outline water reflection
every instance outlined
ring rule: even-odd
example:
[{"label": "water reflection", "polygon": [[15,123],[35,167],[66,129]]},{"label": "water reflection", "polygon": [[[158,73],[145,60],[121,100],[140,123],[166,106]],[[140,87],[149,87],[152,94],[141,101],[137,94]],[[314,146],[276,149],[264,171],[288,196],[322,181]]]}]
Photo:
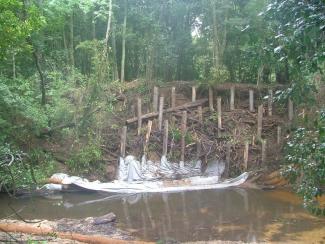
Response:
[{"label": "water reflection", "polygon": [[[19,215],[32,220],[36,218],[57,219],[65,217],[80,218],[103,215],[111,211],[117,215],[119,227],[129,230],[138,237],[147,240],[176,240],[180,241],[213,240],[272,241],[286,241],[296,238],[301,231],[320,230],[321,226],[325,226],[325,219],[313,217],[304,211],[299,202],[294,200],[294,196],[287,192],[267,192],[256,190],[234,189],[197,191],[176,193],[165,193],[121,195],[122,194],[106,195],[89,193],[83,194],[66,194],[40,198],[10,200],[6,197],[0,196],[1,217],[7,216],[12,213],[8,205],[16,209],[20,209],[25,206]],[[325,237],[325,231],[321,237]]]}]

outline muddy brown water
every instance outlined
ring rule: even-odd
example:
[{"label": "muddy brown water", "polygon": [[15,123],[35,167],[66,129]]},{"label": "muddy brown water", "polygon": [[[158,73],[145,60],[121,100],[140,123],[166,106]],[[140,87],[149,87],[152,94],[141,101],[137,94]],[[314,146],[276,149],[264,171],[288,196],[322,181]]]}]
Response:
[{"label": "muddy brown water", "polygon": [[117,226],[130,232],[139,239],[155,241],[160,240],[196,241],[220,240],[254,242],[252,241],[281,242],[325,243],[325,218],[313,216],[303,209],[301,202],[295,195],[287,191],[266,191],[236,188],[231,189],[194,191],[175,193],[143,194],[123,196],[119,195],[107,195],[96,193],[68,193],[43,197],[11,199],[4,195],[0,195],[0,218],[7,218],[12,214],[11,218],[17,218],[13,213],[13,209],[19,212],[20,216],[26,219],[44,219],[53,220],[63,218],[74,218],[79,219],[91,216],[100,216],[113,211],[117,216]]}]

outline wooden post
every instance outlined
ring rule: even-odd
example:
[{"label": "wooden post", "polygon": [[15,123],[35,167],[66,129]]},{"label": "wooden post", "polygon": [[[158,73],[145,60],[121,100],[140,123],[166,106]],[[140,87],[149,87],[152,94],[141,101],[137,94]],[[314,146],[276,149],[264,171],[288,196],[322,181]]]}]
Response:
[{"label": "wooden post", "polygon": [[142,121],[142,109],[141,98],[138,98],[137,101],[137,110],[138,126],[138,137],[141,133]]},{"label": "wooden post", "polygon": [[222,118],[221,120],[222,116],[222,110],[221,101],[221,97],[218,97],[217,100],[217,113],[218,119],[217,117],[218,121],[218,129],[219,131],[222,127]]},{"label": "wooden post", "polygon": [[160,97],[159,106],[159,112],[158,119],[159,131],[163,130],[162,129],[163,113],[164,101],[164,97]]},{"label": "wooden post", "polygon": [[196,88],[194,85],[192,88],[192,102],[195,102],[196,100]]},{"label": "wooden post", "polygon": [[213,102],[213,90],[210,86],[209,89],[209,107],[210,111],[214,111]]},{"label": "wooden post", "polygon": [[182,132],[181,141],[181,161],[184,162],[185,160],[185,139],[187,124],[187,112],[185,111],[184,110],[182,114],[181,129],[181,134]]},{"label": "wooden post", "polygon": [[147,131],[145,139],[144,148],[144,155],[146,156],[148,152],[148,143],[149,141],[152,128],[152,120],[149,120],[147,126]]},{"label": "wooden post", "polygon": [[157,112],[158,110],[158,100],[159,92],[158,87],[155,86],[154,88],[153,95],[153,112]]},{"label": "wooden post", "polygon": [[172,87],[171,92],[171,107],[174,108],[175,108],[176,104],[176,88],[174,87]]},{"label": "wooden post", "polygon": [[266,140],[265,139],[261,141],[262,145],[262,153],[261,162],[264,163],[266,158]]},{"label": "wooden post", "polygon": [[249,110],[250,112],[254,112],[255,111],[254,106],[254,92],[251,88],[249,91]]},{"label": "wooden post", "polygon": [[168,120],[165,120],[164,123],[164,128],[163,143],[163,154],[161,155],[165,156],[167,155],[168,149]]},{"label": "wooden post", "polygon": [[202,148],[201,145],[201,141],[197,141],[196,143],[197,149],[197,155],[196,156],[197,160],[199,160],[201,155]]},{"label": "wooden post", "polygon": [[133,103],[130,108],[131,110],[131,114],[134,118],[136,116],[135,107],[135,106]]},{"label": "wooden post", "polygon": [[245,142],[244,155],[244,169],[247,170],[248,166],[248,162],[249,148],[249,142]]},{"label": "wooden post", "polygon": [[262,137],[262,128],[263,112],[263,104],[262,104],[258,107],[258,111],[257,126],[257,139],[261,139]]},{"label": "wooden post", "polygon": [[273,90],[271,89],[269,89],[268,100],[268,115],[271,116],[272,116],[272,112],[273,100]]},{"label": "wooden post", "polygon": [[198,119],[200,123],[203,123],[203,115],[202,106],[198,106]]},{"label": "wooden post", "polygon": [[233,87],[231,87],[230,94],[230,110],[234,110],[235,108],[234,104],[235,94],[235,88]]},{"label": "wooden post", "polygon": [[288,104],[288,118],[290,123],[292,123],[293,117],[293,103],[291,99],[289,97]]},{"label": "wooden post", "polygon": [[120,151],[121,157],[125,158],[123,157],[125,157],[126,147],[126,140],[127,130],[127,126],[123,126],[121,134],[121,138]]},{"label": "wooden post", "polygon": [[226,146],[226,161],[227,167],[226,165],[227,172],[226,177],[228,177],[230,172],[230,160],[231,148],[231,144],[228,142]]},{"label": "wooden post", "polygon": [[281,143],[281,128],[279,125],[277,128],[277,144],[280,145]]}]

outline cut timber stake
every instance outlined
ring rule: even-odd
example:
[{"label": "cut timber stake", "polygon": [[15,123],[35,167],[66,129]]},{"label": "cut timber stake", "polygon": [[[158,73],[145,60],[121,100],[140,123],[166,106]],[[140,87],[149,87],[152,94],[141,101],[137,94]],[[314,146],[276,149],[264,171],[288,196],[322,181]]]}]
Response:
[{"label": "cut timber stake", "polygon": [[293,103],[291,99],[289,97],[288,104],[288,117],[290,124],[292,123],[293,119]]},{"label": "cut timber stake", "polygon": [[262,158],[261,159],[262,163],[264,163],[266,158],[266,140],[263,140],[261,141],[262,145]]},{"label": "cut timber stake", "polygon": [[185,111],[184,110],[182,114],[181,129],[181,134],[182,132],[181,141],[181,161],[184,162],[185,160],[185,139],[187,124],[187,112]]},{"label": "cut timber stake", "polygon": [[155,86],[154,88],[153,95],[153,112],[158,112],[158,100],[159,92],[158,87]]},{"label": "cut timber stake", "polygon": [[244,157],[244,167],[245,171],[247,170],[248,166],[248,161],[249,147],[249,142],[245,142]]},{"label": "cut timber stake", "polygon": [[210,86],[209,89],[209,107],[210,111],[214,111],[213,102],[213,90]]},{"label": "cut timber stake", "polygon": [[277,128],[277,144],[280,145],[281,143],[281,128],[279,125]]},{"label": "cut timber stake", "polygon": [[164,123],[164,128],[163,143],[163,156],[166,156],[168,151],[168,120],[165,120]]},{"label": "cut timber stake", "polygon": [[203,121],[203,115],[202,106],[198,106],[198,119],[201,124]]},{"label": "cut timber stake", "polygon": [[192,88],[192,102],[195,102],[196,100],[196,88],[194,85]]},{"label": "cut timber stake", "polygon": [[221,101],[221,97],[218,97],[217,100],[217,113],[218,127],[218,131],[222,129],[222,110]]},{"label": "cut timber stake", "polygon": [[268,115],[271,116],[272,116],[272,112],[273,100],[273,90],[271,89],[269,89],[268,100]]},{"label": "cut timber stake", "polygon": [[174,87],[172,87],[171,92],[171,108],[175,108],[176,104],[176,88]]},{"label": "cut timber stake", "polygon": [[148,143],[149,141],[152,128],[152,122],[153,121],[149,120],[147,126],[147,131],[145,139],[144,150],[144,155],[146,156],[148,153]]},{"label": "cut timber stake", "polygon": [[226,177],[228,177],[230,172],[230,160],[231,148],[231,144],[228,142],[226,146],[226,158],[227,168]]},{"label": "cut timber stake", "polygon": [[159,127],[159,131],[163,130],[162,129],[163,113],[164,101],[164,97],[160,97],[159,108],[159,114],[158,121]]},{"label": "cut timber stake", "polygon": [[235,95],[235,87],[231,87],[230,94],[230,109],[231,111],[235,109],[234,103]]},{"label": "cut timber stake", "polygon": [[251,90],[249,90],[249,110],[250,112],[254,112],[255,111],[254,106],[254,92],[251,88]]},{"label": "cut timber stake", "polygon": [[141,133],[142,121],[142,110],[141,106],[142,106],[141,102],[141,98],[138,98],[137,101],[137,112],[138,128],[138,137]]},{"label": "cut timber stake", "polygon": [[125,156],[126,148],[126,140],[127,130],[127,126],[125,126],[122,128],[121,137],[120,152],[122,158],[126,157]]},{"label": "cut timber stake", "polygon": [[[175,107],[176,108],[169,108],[165,110],[164,109],[164,113],[176,112],[177,111],[191,108],[196,107],[202,105],[208,101],[208,99],[201,99],[194,102],[187,103],[183,105]],[[156,117],[160,114],[156,112],[151,112],[153,113],[146,114],[142,116],[142,120],[151,118]],[[137,118],[131,118],[126,121],[127,124],[133,123],[137,121]]]},{"label": "cut timber stake", "polygon": [[258,111],[257,126],[257,139],[261,139],[262,135],[262,128],[263,112],[263,104],[262,104],[258,107]]},{"label": "cut timber stake", "polygon": [[197,141],[196,143],[197,149],[197,155],[196,156],[197,160],[199,160],[201,155],[202,148],[201,143],[201,141]]}]

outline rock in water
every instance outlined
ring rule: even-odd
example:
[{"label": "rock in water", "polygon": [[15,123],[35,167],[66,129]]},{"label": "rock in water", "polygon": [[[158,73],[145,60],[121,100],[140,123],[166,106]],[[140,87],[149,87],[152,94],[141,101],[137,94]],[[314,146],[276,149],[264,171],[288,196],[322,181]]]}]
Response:
[{"label": "rock in water", "polygon": [[114,222],[116,220],[116,216],[113,212],[109,213],[105,215],[98,217],[94,218],[93,223],[95,225],[108,224],[106,223]]}]

